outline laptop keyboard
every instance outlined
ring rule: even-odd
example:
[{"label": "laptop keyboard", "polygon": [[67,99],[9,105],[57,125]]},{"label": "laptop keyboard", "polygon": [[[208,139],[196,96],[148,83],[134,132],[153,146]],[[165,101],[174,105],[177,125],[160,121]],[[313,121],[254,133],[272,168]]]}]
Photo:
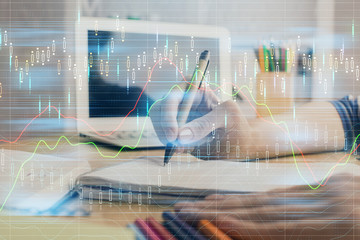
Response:
[{"label": "laptop keyboard", "polygon": [[[162,147],[163,145],[158,138],[155,132],[153,131],[144,131],[141,137],[140,141],[139,142],[140,132],[138,131],[130,131],[122,132],[124,131],[115,132],[112,134],[108,136],[101,136],[93,132],[86,133],[82,134],[80,134],[80,136],[85,137],[89,137],[112,144],[122,146],[126,145],[133,146],[137,145],[137,147]],[[103,134],[101,135],[109,134],[109,131],[99,131],[98,133]]]},{"label": "laptop keyboard", "polygon": [[[126,132],[116,132],[106,137],[112,138],[123,139],[123,140],[130,139],[138,139],[140,136],[140,132],[136,131],[128,131]],[[141,138],[146,139],[157,138],[157,136],[155,132],[143,132]],[[103,134],[107,134],[110,132],[101,131],[103,132],[99,132],[99,133],[105,135]]]}]

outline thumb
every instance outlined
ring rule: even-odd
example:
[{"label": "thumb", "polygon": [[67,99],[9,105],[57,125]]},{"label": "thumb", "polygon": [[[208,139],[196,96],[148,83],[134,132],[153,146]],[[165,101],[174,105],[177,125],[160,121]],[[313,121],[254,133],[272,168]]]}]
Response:
[{"label": "thumb", "polygon": [[197,142],[201,140],[211,133],[213,129],[216,129],[225,127],[225,114],[226,110],[223,104],[221,104],[211,111],[203,116],[196,119],[184,125],[179,129],[179,133],[178,140],[180,144],[185,145]]}]

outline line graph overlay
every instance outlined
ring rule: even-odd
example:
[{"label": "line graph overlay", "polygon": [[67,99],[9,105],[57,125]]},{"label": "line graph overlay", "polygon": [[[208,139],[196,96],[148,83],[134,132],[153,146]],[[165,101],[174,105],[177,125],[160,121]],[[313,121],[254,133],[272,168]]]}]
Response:
[{"label": "line graph overlay", "polygon": [[[287,126],[286,122],[281,121],[277,122],[271,112],[270,108],[265,104],[256,102],[256,101],[250,90],[247,86],[238,87],[238,91],[233,94],[230,94],[230,96],[234,96],[240,92],[247,100],[256,112],[259,117],[263,120],[269,122],[278,126],[281,130],[285,131],[286,130],[279,126],[280,124],[284,124],[290,140],[291,146],[294,162],[299,174],[305,182],[311,189],[315,190],[319,188],[320,186],[324,186],[327,182],[337,166],[341,166],[346,164],[349,160],[351,155],[357,150],[360,145],[356,146],[356,141],[360,135],[357,136],[354,142],[350,153],[346,154],[341,158],[337,162],[328,172],[323,178],[320,182],[315,179],[318,185],[314,187],[305,179],[298,168],[297,161],[293,146],[294,144],[299,150],[304,161],[312,173],[312,171],[299,147],[294,143],[290,137],[289,130]],[[149,117],[149,114],[154,105],[163,100],[168,96],[175,87],[183,91],[183,89],[178,85],[174,85],[163,98],[157,100],[152,104],[147,113],[146,118],[136,145],[132,146],[126,145],[120,148],[118,152],[114,155],[104,155],[100,150],[97,145],[93,142],[75,143],[76,144],[71,143],[69,139],[65,136],[60,136],[57,142],[53,147],[49,146],[45,140],[40,140],[37,144],[34,150],[32,155],[22,163],[10,190],[1,207],[0,206],[0,211],[2,211],[16,184],[18,180],[21,170],[27,162],[29,162],[35,155],[41,143],[42,143],[51,151],[55,149],[59,144],[62,139],[65,139],[68,144],[72,146],[87,145],[93,145],[102,157],[107,158],[116,158],[124,148],[135,149],[140,141],[146,122]],[[28,127],[34,120],[38,118],[48,110],[48,109],[53,108],[64,118],[72,119],[86,123],[90,129],[93,129],[97,133],[95,129],[88,124],[84,120],[73,117],[66,116],[60,113],[58,109],[54,106],[47,106],[44,110],[33,118],[25,127],[18,137],[13,141],[8,141],[0,138],[0,142],[15,143],[19,140]],[[244,88],[248,90],[252,99],[257,105],[261,105],[266,107],[270,114],[273,123],[265,119],[260,115],[247,97],[242,91]],[[181,74],[183,78],[188,84],[192,84],[193,78],[191,82],[188,82],[176,65],[172,63],[169,59],[165,58],[163,59],[170,61],[170,63],[176,67],[176,68]],[[123,122],[121,122],[116,129],[109,133],[100,136],[108,136],[120,128]],[[209,84],[214,85],[218,88],[211,91],[215,91],[219,89],[227,94],[220,86],[214,83]],[[348,157],[344,163],[340,163],[345,157]],[[144,92],[146,85],[141,93],[142,94]],[[153,70],[158,62],[157,62],[152,69]],[[137,107],[135,105],[132,111]],[[238,85],[231,84],[236,87]],[[149,79],[151,79],[151,73]],[[126,115],[128,116],[131,112]]]},{"label": "line graph overlay", "polygon": [[[239,89],[232,95],[223,90],[221,86],[215,83],[210,82],[209,85],[213,85],[217,88],[213,89],[209,89],[201,88],[207,91],[215,91],[220,90],[227,95],[234,96],[240,92],[250,105],[256,113],[262,120],[271,124],[274,124],[287,134],[291,144],[292,153],[294,157],[295,164],[297,165],[293,145],[297,148],[314,179],[318,184],[322,184],[317,180],[311,168],[308,164],[302,151],[291,138],[289,129],[285,121],[276,121],[269,107],[264,103],[258,103],[255,99],[250,89],[245,85],[238,87],[237,85],[230,82],[230,84]],[[90,129],[100,136],[109,136],[119,129],[123,124],[125,120],[131,112],[135,110],[138,103],[150,80],[154,70],[157,65],[163,60],[168,61],[171,65],[175,67],[182,77],[185,82],[193,86],[198,87],[192,84],[196,75],[194,73],[193,77],[189,83],[180,69],[167,57],[163,57],[156,62],[152,68],[147,80],[134,106],[122,120],[116,128],[110,132],[106,134],[100,133],[84,120],[73,117],[64,116],[55,106],[49,106],[31,120],[26,126],[17,138],[13,141],[8,141],[0,138],[0,142],[2,141],[10,143],[14,143],[18,141],[28,126],[37,118],[43,114],[47,110],[54,108],[57,113],[61,116],[66,119],[72,119],[80,121],[87,125]],[[246,88],[255,104],[259,106],[265,106],[269,113],[273,122],[271,122],[263,118],[256,109],[248,98],[242,91],[243,88]],[[284,123],[286,130],[279,126]],[[172,87],[170,91],[173,89]]]},{"label": "line graph overlay", "polygon": [[[198,87],[191,83],[193,82],[195,78],[195,73],[190,82],[185,77],[182,72],[169,58],[165,57],[163,57],[156,62],[152,68],[150,73],[139,96],[136,101],[133,108],[129,111],[116,128],[110,132],[105,134],[100,133],[83,119],[79,119],[75,117],[70,116],[66,116],[60,112],[58,108],[54,106],[48,106],[41,112],[32,119],[24,128],[16,139],[12,141],[4,139],[0,139],[0,142],[12,143],[16,143],[21,137],[29,126],[34,120],[38,118],[42,115],[48,110],[52,108],[56,111],[58,115],[66,119],[72,119],[83,122],[85,124],[93,131],[98,135],[103,137],[112,135],[115,132],[120,129],[120,128],[123,124],[125,120],[136,108],[140,99],[146,88],[151,79],[154,70],[157,65],[163,60],[169,61],[170,65],[171,65],[175,67],[177,71],[178,71],[185,82],[195,87]],[[220,86],[218,85],[217,84],[217,88],[212,90],[207,89],[207,91],[217,91],[218,89],[222,90]],[[206,75],[199,70],[198,69],[197,72],[201,72],[204,76]],[[201,88],[199,89],[203,89],[205,88]]]}]

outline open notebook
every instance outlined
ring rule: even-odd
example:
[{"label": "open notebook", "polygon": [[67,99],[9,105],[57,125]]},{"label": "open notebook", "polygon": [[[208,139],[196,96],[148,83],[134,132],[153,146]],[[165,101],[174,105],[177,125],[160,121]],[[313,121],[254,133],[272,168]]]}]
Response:
[{"label": "open notebook", "polygon": [[[286,164],[270,163],[265,161],[255,162],[202,161],[188,155],[173,156],[173,160],[167,166],[163,167],[163,158],[157,157],[145,157],[122,163],[113,166],[100,169],[82,175],[77,178],[76,188],[82,198],[99,199],[113,201],[120,201],[156,204],[170,204],[180,200],[195,200],[214,193],[246,193],[296,185],[313,184],[314,186],[325,177],[336,163],[309,163],[308,165],[303,162]],[[344,165],[339,165],[335,168],[334,173],[359,173],[360,167],[354,164],[348,163]]]}]

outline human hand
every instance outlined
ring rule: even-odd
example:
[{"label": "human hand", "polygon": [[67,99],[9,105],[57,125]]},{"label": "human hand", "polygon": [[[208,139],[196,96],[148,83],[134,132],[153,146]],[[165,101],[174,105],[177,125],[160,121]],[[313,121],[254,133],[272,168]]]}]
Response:
[{"label": "human hand", "polygon": [[241,158],[240,153],[240,147],[243,153],[245,148],[253,144],[250,138],[251,133],[251,129],[250,125],[237,104],[231,100],[222,103],[211,89],[204,88],[199,90],[196,95],[193,106],[189,116],[188,122],[182,126],[178,126],[177,119],[179,105],[182,100],[184,91],[189,84],[184,84],[181,89],[176,88],[162,101],[153,108],[150,114],[154,127],[159,138],[164,144],[178,140],[178,153],[187,150],[197,157],[205,159],[216,158]]},{"label": "human hand", "polygon": [[275,190],[263,193],[244,195],[214,195],[207,197],[204,201],[194,202],[187,202],[176,204],[175,209],[183,219],[190,223],[194,223],[202,219],[207,219],[215,224],[226,233],[235,239],[339,239],[357,239],[360,233],[359,229],[360,217],[359,207],[360,205],[360,177],[349,175],[338,175],[331,178],[326,185],[316,190],[312,190],[307,186],[298,186],[280,190]]}]

